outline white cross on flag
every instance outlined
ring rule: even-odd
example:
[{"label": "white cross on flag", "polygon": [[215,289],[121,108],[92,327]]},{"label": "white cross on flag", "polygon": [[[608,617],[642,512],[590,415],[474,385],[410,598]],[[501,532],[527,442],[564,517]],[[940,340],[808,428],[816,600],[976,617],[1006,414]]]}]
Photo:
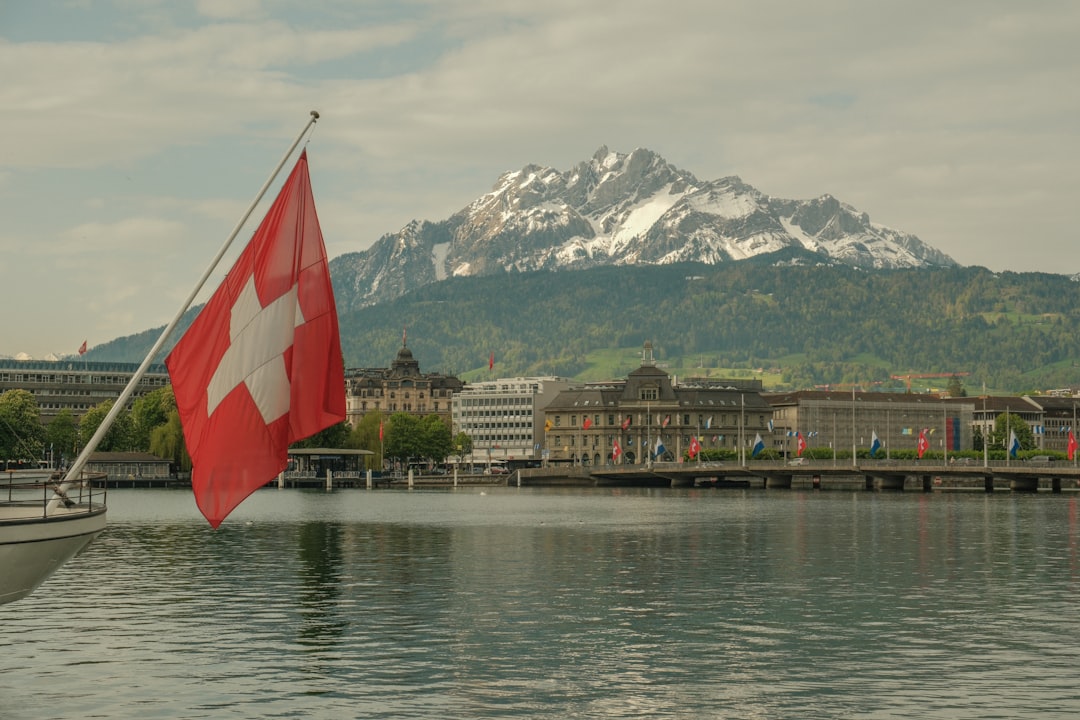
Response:
[{"label": "white cross on flag", "polygon": [[214,528],[245,498],[286,468],[288,446],[345,419],[345,393],[338,323],[323,240],[314,205],[305,150],[252,239],[202,312],[166,359],[193,468],[192,486],[199,509]]}]

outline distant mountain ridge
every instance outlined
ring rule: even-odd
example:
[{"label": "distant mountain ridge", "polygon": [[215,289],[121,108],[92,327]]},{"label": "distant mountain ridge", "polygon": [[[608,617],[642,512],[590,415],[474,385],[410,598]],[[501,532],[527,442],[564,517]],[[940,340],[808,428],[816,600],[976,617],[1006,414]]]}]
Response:
[{"label": "distant mountain ridge", "polygon": [[548,270],[573,270],[609,265],[659,265],[697,261],[712,265],[795,249],[813,252],[810,261],[872,269],[955,267],[957,262],[910,234],[872,223],[869,216],[827,194],[809,201],[772,198],[734,176],[704,182],[644,148],[625,155],[602,147],[590,158],[566,173],[533,164],[501,176],[492,189],[449,218],[441,221],[413,221],[396,233],[384,235],[368,250],[339,256],[329,263],[340,309],[344,311],[389,301],[417,288],[451,277]]}]

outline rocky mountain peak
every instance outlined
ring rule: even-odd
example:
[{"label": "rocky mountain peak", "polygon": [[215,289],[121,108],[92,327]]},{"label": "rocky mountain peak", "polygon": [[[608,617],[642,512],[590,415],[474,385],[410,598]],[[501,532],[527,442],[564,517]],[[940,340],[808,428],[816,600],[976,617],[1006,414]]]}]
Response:
[{"label": "rocky mountain peak", "polygon": [[873,224],[868,216],[827,193],[809,201],[770,198],[735,175],[704,182],[644,147],[624,155],[603,145],[589,158],[565,172],[533,163],[501,175],[489,191],[446,220],[412,222],[398,232],[384,236],[366,251],[344,255],[330,261],[340,303],[357,307],[374,304],[447,277],[545,269],[569,270],[608,264],[659,264],[694,261],[712,264],[739,260],[792,248],[816,253],[823,261],[873,268],[953,266],[955,261],[910,234]]}]

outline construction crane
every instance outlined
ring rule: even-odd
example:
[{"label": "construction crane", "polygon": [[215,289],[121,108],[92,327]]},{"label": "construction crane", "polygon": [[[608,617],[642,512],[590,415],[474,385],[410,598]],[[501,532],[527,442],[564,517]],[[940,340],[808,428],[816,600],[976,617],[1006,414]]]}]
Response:
[{"label": "construction crane", "polygon": [[894,380],[906,380],[907,393],[911,393],[911,379],[943,378],[964,377],[969,375],[969,372],[949,372],[945,373],[914,373],[895,375],[889,377]]}]

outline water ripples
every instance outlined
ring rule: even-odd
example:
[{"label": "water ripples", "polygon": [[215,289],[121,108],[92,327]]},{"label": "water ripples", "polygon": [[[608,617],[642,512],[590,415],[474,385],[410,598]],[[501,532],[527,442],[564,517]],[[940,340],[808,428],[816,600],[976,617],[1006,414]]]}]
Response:
[{"label": "water ripples", "polygon": [[1070,680],[1080,658],[1080,634],[1074,628],[1078,567],[1075,499],[1066,497],[661,491],[507,491],[420,492],[258,493],[218,532],[207,529],[183,494],[149,491],[114,492],[109,530],[28,602],[9,605],[0,654],[0,707],[4,718],[415,718],[448,717],[564,718],[839,717],[880,718],[1072,717],[1080,708],[1080,697]]}]

